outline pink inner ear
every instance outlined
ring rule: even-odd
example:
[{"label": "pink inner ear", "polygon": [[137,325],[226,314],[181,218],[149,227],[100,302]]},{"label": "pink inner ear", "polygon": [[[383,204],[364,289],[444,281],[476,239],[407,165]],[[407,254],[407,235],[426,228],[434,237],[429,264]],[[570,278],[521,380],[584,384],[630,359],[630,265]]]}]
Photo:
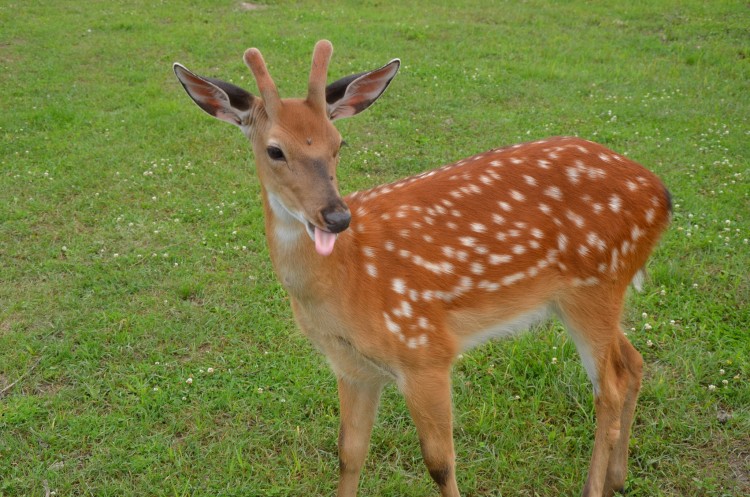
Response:
[{"label": "pink inner ear", "polygon": [[216,118],[229,122],[229,123],[238,125],[241,124],[238,118],[235,114],[229,113],[219,109],[215,114]]},{"label": "pink inner ear", "polygon": [[358,79],[351,83],[340,100],[331,104],[329,108],[330,119],[334,120],[349,117],[358,114],[370,106],[383,93],[398,70],[399,66],[399,59],[395,59],[384,67],[363,75]]},{"label": "pink inner ear", "polygon": [[373,100],[379,96],[383,88],[383,82],[381,78],[370,80],[370,79],[360,82],[355,83],[356,85],[356,96],[354,100],[352,100],[352,105],[356,105],[364,100]]},{"label": "pink inner ear", "polygon": [[206,104],[216,107],[220,105],[215,96],[215,90],[209,87],[204,84],[191,84],[191,90],[193,94],[201,98]]}]

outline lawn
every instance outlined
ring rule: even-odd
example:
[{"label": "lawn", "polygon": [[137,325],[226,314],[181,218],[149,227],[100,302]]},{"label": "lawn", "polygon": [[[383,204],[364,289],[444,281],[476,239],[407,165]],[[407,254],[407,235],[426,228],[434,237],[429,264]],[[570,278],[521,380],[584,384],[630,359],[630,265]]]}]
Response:
[{"label": "lawn", "polygon": [[[397,56],[403,68],[383,98],[364,115],[337,124],[347,142],[338,174],[342,192],[349,192],[435,167],[493,147],[555,135],[576,135],[603,143],[661,175],[675,200],[673,223],[651,260],[644,292],[631,294],[622,325],[645,359],[645,378],[631,442],[630,496],[738,496],[750,494],[750,7],[739,1],[517,2],[274,2],[264,5],[236,1],[88,2],[0,2],[0,480],[0,496],[269,496],[334,495],[337,475],[338,407],[334,375],[295,327],[286,296],[272,272],[264,237],[261,204],[249,144],[236,129],[205,116],[187,97],[171,71],[174,60],[203,75],[219,77],[255,91],[254,83],[240,56],[250,46],[260,47],[283,96],[304,95],[313,43],[327,37],[335,46],[330,79],[378,67]],[[592,391],[571,342],[560,325],[554,323],[517,339],[490,343],[461,357],[453,370],[458,484],[465,496],[552,496],[577,494],[582,487],[593,441]],[[386,390],[360,487],[362,496],[423,496],[438,494],[422,463],[417,436],[397,389]]]}]

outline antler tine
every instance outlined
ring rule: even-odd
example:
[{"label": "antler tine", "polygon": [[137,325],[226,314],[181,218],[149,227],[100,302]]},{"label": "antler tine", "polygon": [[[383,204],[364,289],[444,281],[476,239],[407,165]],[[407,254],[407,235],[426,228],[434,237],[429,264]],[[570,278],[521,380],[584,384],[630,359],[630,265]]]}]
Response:
[{"label": "antler tine", "polygon": [[327,40],[321,40],[316,43],[313,53],[312,65],[309,79],[307,101],[322,112],[326,112],[326,105],[325,92],[327,76],[327,71],[333,50],[331,42]]},{"label": "antler tine", "polygon": [[257,48],[249,48],[244,54],[244,60],[246,64],[250,69],[254,76],[266,108],[266,112],[271,116],[275,115],[281,104],[281,101],[275,84],[268,71],[261,53]]}]

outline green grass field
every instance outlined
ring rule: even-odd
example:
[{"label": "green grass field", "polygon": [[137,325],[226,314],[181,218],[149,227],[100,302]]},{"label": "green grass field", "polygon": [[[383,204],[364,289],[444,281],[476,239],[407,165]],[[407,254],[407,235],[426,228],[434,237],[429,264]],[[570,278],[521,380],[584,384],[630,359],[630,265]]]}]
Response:
[{"label": "green grass field", "polygon": [[[0,492],[0,496],[270,496],[333,495],[336,486],[338,409],[334,375],[294,326],[287,299],[272,271],[264,238],[260,198],[249,145],[236,129],[209,118],[193,105],[173,76],[171,62],[256,90],[241,55],[250,46],[261,48],[283,96],[304,94],[313,42],[325,36],[335,44],[330,78],[375,68],[398,56],[403,69],[385,96],[367,113],[338,125],[348,143],[338,173],[344,193],[438,166],[496,146],[554,135],[576,135],[598,141],[661,174],[675,199],[673,224],[651,261],[645,292],[631,296],[623,325],[646,360],[645,379],[631,443],[630,496],[741,496],[750,494],[750,10],[740,1],[524,2],[278,2],[260,9],[232,0],[188,2],[0,1]],[[464,355],[453,371],[458,482],[464,496],[574,496],[582,489],[593,439],[592,391],[571,343],[558,323],[515,340],[495,342]],[[424,496],[438,494],[422,463],[417,436],[397,389],[385,392],[360,490],[363,496]]]}]

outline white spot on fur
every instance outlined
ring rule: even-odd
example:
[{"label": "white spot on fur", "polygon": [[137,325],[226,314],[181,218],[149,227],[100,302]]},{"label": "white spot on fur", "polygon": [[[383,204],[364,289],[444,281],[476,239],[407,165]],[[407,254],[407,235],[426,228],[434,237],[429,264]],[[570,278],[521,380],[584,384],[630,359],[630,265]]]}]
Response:
[{"label": "white spot on fur", "polygon": [[515,283],[525,278],[525,273],[523,272],[518,272],[511,275],[504,277],[501,281],[502,285],[507,286]]},{"label": "white spot on fur", "polygon": [[613,273],[618,269],[618,261],[619,253],[617,248],[614,248],[611,253],[610,272]]},{"label": "white spot on fur", "polygon": [[401,307],[397,308],[392,311],[394,316],[398,317],[411,318],[413,314],[411,304],[407,301],[401,301]]},{"label": "white spot on fur", "polygon": [[584,225],[584,218],[570,210],[567,210],[566,215],[567,218],[575,224],[578,228],[582,228]]},{"label": "white spot on fur", "polygon": [[401,328],[398,324],[394,322],[389,314],[385,312],[383,312],[384,322],[385,320],[386,327],[391,333],[398,334],[401,332]]},{"label": "white spot on fur", "polygon": [[463,245],[467,247],[471,247],[475,246],[477,239],[473,237],[467,236],[463,236],[465,237],[459,237],[459,242]]},{"label": "white spot on fur", "polygon": [[482,233],[486,232],[486,226],[480,223],[476,222],[475,223],[471,223],[470,227],[472,231],[479,233]]},{"label": "white spot on fur", "polygon": [[523,177],[526,183],[530,186],[537,186],[537,182],[535,178],[531,176],[527,175],[523,175]]},{"label": "white spot on fur", "polygon": [[514,200],[520,202],[525,201],[526,197],[520,192],[516,190],[512,189],[509,193]]},{"label": "white spot on fur", "polygon": [[400,294],[405,294],[406,290],[406,285],[404,280],[400,278],[396,278],[392,280],[392,289],[396,292]]},{"label": "white spot on fur", "polygon": [[490,254],[489,259],[489,263],[492,265],[497,265],[510,262],[513,258],[509,255],[503,254]]},{"label": "white spot on fur", "polygon": [[376,266],[373,264],[369,263],[365,265],[366,271],[371,277],[377,277],[378,272]]},{"label": "white spot on fur", "polygon": [[587,243],[592,247],[596,247],[601,253],[606,249],[606,245],[604,241],[597,234],[593,232],[589,232],[587,235]]},{"label": "white spot on fur", "polygon": [[573,184],[576,185],[580,182],[580,173],[578,169],[574,167],[567,167],[565,171],[569,181]]},{"label": "white spot on fur", "polygon": [[652,208],[650,208],[646,211],[645,216],[646,221],[649,225],[653,223],[655,218],[655,210]]},{"label": "white spot on fur", "polygon": [[620,250],[623,255],[627,255],[630,252],[631,244],[629,240],[624,240],[621,245],[621,249]]},{"label": "white spot on fur", "polygon": [[619,213],[621,209],[622,204],[622,200],[618,195],[614,194],[610,197],[608,204],[610,209],[615,213]]},{"label": "white spot on fur", "polygon": [[555,186],[548,186],[544,191],[545,195],[559,201],[563,200],[562,199],[562,192],[559,187]]}]

